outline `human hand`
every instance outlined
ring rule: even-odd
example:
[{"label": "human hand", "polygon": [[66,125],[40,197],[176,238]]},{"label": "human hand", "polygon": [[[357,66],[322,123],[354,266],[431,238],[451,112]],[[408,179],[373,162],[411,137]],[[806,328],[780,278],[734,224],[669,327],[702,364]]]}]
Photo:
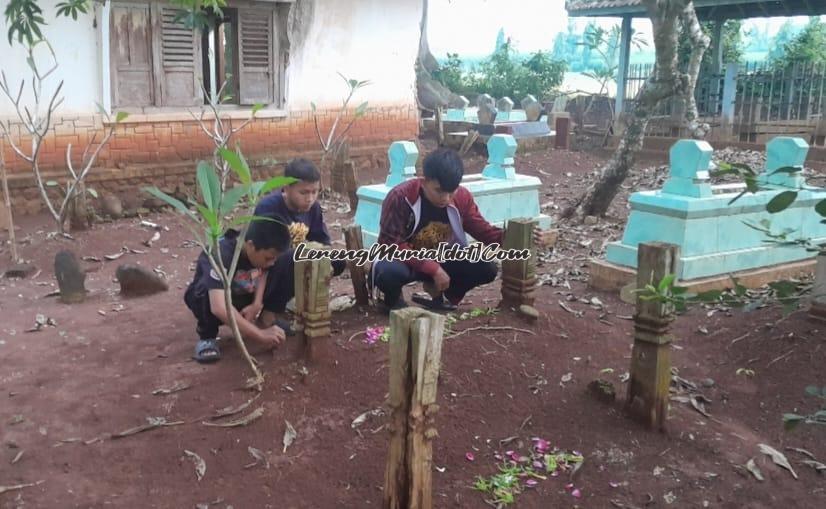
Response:
[{"label": "human hand", "polygon": [[437,291],[442,292],[448,289],[450,285],[450,276],[440,267],[436,273],[433,277],[433,281]]},{"label": "human hand", "polygon": [[259,340],[262,344],[270,348],[274,348],[282,343],[285,339],[285,331],[278,326],[274,325],[266,329],[261,330]]},{"label": "human hand", "polygon": [[253,322],[257,319],[263,308],[263,303],[258,302],[254,302],[249,305],[243,308],[241,311],[242,316],[248,321]]}]

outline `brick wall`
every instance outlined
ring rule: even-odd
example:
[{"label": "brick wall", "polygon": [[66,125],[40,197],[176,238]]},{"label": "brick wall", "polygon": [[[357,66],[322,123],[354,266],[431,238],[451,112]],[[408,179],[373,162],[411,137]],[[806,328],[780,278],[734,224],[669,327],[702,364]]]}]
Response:
[{"label": "brick wall", "polygon": [[[127,118],[117,129],[108,146],[103,149],[89,179],[89,187],[119,194],[132,193],[140,186],[151,184],[167,189],[193,184],[195,160],[210,158],[214,148],[213,143],[187,113],[162,116]],[[285,161],[298,155],[320,160],[320,147],[311,111],[300,111],[278,118],[256,118],[230,142],[239,142],[248,161],[264,174],[276,173]],[[357,120],[348,133],[353,158],[371,165],[384,156],[392,141],[416,139],[418,132],[418,112],[413,106],[372,108],[365,116]],[[40,166],[47,178],[59,179],[64,174],[67,144],[72,144],[73,161],[78,165],[83,150],[93,135],[102,136],[104,127],[99,117],[88,116],[56,119],[52,135],[45,139],[40,156]],[[41,201],[29,167],[6,145],[5,160],[8,168],[14,212],[26,214],[35,213],[41,209]],[[336,112],[317,112],[321,134],[328,133]],[[31,141],[12,130],[12,135],[21,146],[28,147]],[[349,119],[345,118],[339,123],[338,133],[347,125]],[[243,117],[231,120],[236,127],[244,121]]]}]

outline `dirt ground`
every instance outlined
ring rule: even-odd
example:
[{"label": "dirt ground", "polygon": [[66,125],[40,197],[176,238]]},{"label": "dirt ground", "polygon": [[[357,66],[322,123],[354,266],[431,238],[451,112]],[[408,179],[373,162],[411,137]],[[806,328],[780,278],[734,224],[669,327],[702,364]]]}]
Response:
[{"label": "dirt ground", "polygon": [[[197,254],[177,216],[167,212],[145,218],[168,227],[151,249],[140,244],[154,233],[133,218],[97,226],[70,239],[46,239],[50,225],[44,216],[19,220],[22,255],[42,270],[33,279],[0,281],[0,485],[38,484],[0,494],[0,507],[17,508],[363,508],[380,506],[388,437],[383,416],[372,416],[355,429],[350,425],[359,414],[383,407],[388,389],[388,344],[367,345],[359,331],[388,322],[373,309],[352,308],[333,315],[333,336],[325,343],[325,357],[313,365],[304,362],[302,345],[295,338],[274,353],[257,353],[268,379],[264,391],[245,413],[263,406],[264,416],[245,427],[225,428],[202,425],[217,410],[246,402],[254,395],[240,387],[248,373],[236,349],[224,341],[224,359],[207,367],[190,360],[195,341],[194,320],[181,301]],[[780,418],[784,412],[814,412],[818,403],[803,393],[806,385],[823,384],[823,329],[799,310],[784,319],[779,309],[765,308],[750,312],[695,308],[674,322],[673,365],[680,377],[695,383],[709,401],[707,418],[687,404],[672,401],[666,433],[648,432],[622,413],[632,341],[632,308],[615,295],[591,292],[587,287],[587,260],[621,235],[628,193],[663,176],[660,159],[643,160],[606,219],[589,226],[564,228],[556,250],[544,254],[539,269],[545,283],[536,294],[540,320],[530,324],[509,309],[454,323],[453,332],[481,326],[508,326],[529,331],[474,331],[445,340],[438,397],[437,438],[434,443],[434,506],[457,508],[489,507],[473,484],[477,476],[496,474],[496,455],[508,450],[527,451],[536,436],[561,449],[579,451],[586,460],[574,478],[550,477],[517,497],[515,507],[716,507],[721,508],[826,507],[822,475],[801,462],[810,458],[787,447],[804,449],[826,463],[826,442],[816,425],[785,432]],[[517,157],[517,170],[543,179],[543,207],[553,215],[585,186],[606,155],[548,151]],[[148,252],[125,255],[116,261],[86,262],[89,297],[83,305],[65,305],[46,295],[56,289],[52,262],[57,251],[68,247],[80,257],[118,253],[123,246]],[[127,262],[163,270],[170,284],[169,292],[138,299],[122,299],[113,275],[118,264]],[[460,311],[498,305],[499,280],[470,294]],[[618,401],[607,405],[586,394],[587,383],[601,377],[615,384]],[[116,439],[108,436],[145,423],[148,416],[181,423]],[[330,201],[326,212],[335,239],[352,218]],[[761,442],[785,453],[798,477],[776,465],[757,448]],[[296,441],[283,453],[285,420],[297,430]],[[56,325],[31,333],[37,313],[53,319]],[[192,458],[185,450],[199,455],[207,466],[200,482]],[[348,279],[334,280],[333,295],[352,292]],[[171,395],[152,395],[153,391],[179,384],[192,386]],[[743,467],[752,458],[766,480],[759,481]],[[482,155],[468,157],[468,171],[481,170]],[[263,451],[267,461],[256,463],[248,447]],[[374,182],[385,178],[375,172],[360,179]],[[9,260],[2,251],[0,269]]]}]

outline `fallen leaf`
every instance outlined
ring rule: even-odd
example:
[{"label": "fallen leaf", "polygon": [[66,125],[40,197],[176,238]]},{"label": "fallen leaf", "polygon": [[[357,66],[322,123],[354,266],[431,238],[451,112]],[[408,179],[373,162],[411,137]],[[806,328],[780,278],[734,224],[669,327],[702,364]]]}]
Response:
[{"label": "fallen leaf", "polygon": [[0,486],[0,494],[12,491],[19,490],[29,487],[35,486],[41,484],[46,481],[41,480],[34,483],[29,483],[13,485],[5,486]]},{"label": "fallen leaf", "polygon": [[790,472],[795,479],[798,479],[798,477],[785,456],[780,452],[770,446],[763,444],[757,444],[760,451],[767,455],[771,456],[774,463],[790,471]]},{"label": "fallen leaf", "polygon": [[286,427],[283,438],[283,453],[286,453],[287,448],[294,442],[297,437],[297,433],[295,429],[289,422],[285,420]]},{"label": "fallen leaf", "polygon": [[253,457],[256,461],[251,464],[245,465],[244,468],[250,468],[264,461],[267,469],[270,469],[270,465],[266,455],[264,452],[254,447],[248,446],[248,451]]},{"label": "fallen leaf", "polygon": [[264,415],[264,407],[262,406],[246,415],[236,420],[220,423],[202,422],[203,425],[217,427],[232,427],[245,426]]},{"label": "fallen leaf", "polygon": [[159,427],[180,425],[186,423],[183,421],[169,422],[163,417],[146,417],[147,424],[128,429],[122,432],[114,434],[110,437],[113,439],[123,438],[142,432],[154,429]]},{"label": "fallen leaf", "polygon": [[193,452],[188,450],[184,450],[184,453],[188,456],[194,461],[195,465],[195,470],[198,482],[204,477],[206,470],[206,464],[204,460],[197,454]]},{"label": "fallen leaf", "polygon": [[361,414],[353,420],[351,424],[351,428],[354,429],[366,422],[368,417],[373,416],[377,417],[383,415],[383,410],[379,408],[372,410],[368,411]]},{"label": "fallen leaf", "polygon": [[573,376],[570,372],[563,375],[560,380],[560,384],[563,384],[571,382]]},{"label": "fallen leaf", "polygon": [[819,472],[825,470],[826,470],[826,464],[824,464],[818,461],[814,460],[803,460],[802,463],[815,469],[815,470]]},{"label": "fallen leaf", "polygon": [[24,453],[24,450],[20,450],[15,456],[12,460],[11,463],[12,465],[16,463],[20,460]]},{"label": "fallen leaf", "polygon": [[669,491],[669,492],[663,495],[664,501],[665,499],[666,504],[671,504],[675,502],[677,498],[678,497],[672,493],[674,492]]},{"label": "fallen leaf", "polygon": [[16,414],[10,419],[9,424],[10,425],[15,425],[21,423],[25,421],[25,417],[21,414]]},{"label": "fallen leaf", "polygon": [[152,395],[166,395],[185,390],[192,386],[184,382],[176,381],[171,388],[159,388],[152,391]]},{"label": "fallen leaf", "polygon": [[83,261],[96,262],[101,262],[103,261],[99,258],[94,256],[84,256],[81,258]]},{"label": "fallen leaf", "polygon": [[756,465],[753,458],[746,463],[745,468],[754,475],[755,478],[759,481],[765,481],[761,471]]},{"label": "fallen leaf", "polygon": [[105,260],[113,261],[118,259],[124,255],[126,251],[122,251],[120,252],[115,254],[109,255],[104,255]]},{"label": "fallen leaf", "polygon": [[813,460],[816,460],[816,458],[812,453],[807,450],[800,448],[790,447],[786,447],[786,450],[793,451],[800,453],[807,456]]},{"label": "fallen leaf", "polygon": [[159,232],[156,231],[151,238],[143,242],[144,245],[148,247],[152,247],[152,244],[160,239],[161,236]]},{"label": "fallen leaf", "polygon": [[251,405],[260,395],[260,393],[254,397],[246,402],[238,406],[234,407],[229,406],[217,411],[210,419],[214,420],[229,416],[234,415],[241,412]]}]

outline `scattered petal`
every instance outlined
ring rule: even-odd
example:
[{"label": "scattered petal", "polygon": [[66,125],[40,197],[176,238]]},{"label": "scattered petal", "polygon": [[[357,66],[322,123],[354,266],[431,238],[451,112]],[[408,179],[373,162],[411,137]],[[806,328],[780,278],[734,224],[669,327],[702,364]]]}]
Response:
[{"label": "scattered petal", "polygon": [[565,486],[565,489],[570,491],[571,490],[574,488],[574,484],[570,483]]},{"label": "scattered petal", "polygon": [[616,482],[611,481],[610,483],[609,481],[609,486],[612,488],[616,488],[620,486],[620,484]]},{"label": "scattered petal", "polygon": [[581,498],[582,494],[580,490],[581,489],[574,489],[571,494],[572,494],[573,497],[577,498]]},{"label": "scattered petal", "polygon": [[468,452],[465,454],[465,458],[469,461],[471,462],[475,460],[475,457],[473,453],[472,452]]},{"label": "scattered petal", "polygon": [[534,479],[528,479],[525,483],[526,486],[532,488],[537,486],[539,482]]},{"label": "scattered petal", "polygon": [[534,469],[544,469],[544,464],[540,461],[536,460],[538,461],[534,461],[532,465]]}]

